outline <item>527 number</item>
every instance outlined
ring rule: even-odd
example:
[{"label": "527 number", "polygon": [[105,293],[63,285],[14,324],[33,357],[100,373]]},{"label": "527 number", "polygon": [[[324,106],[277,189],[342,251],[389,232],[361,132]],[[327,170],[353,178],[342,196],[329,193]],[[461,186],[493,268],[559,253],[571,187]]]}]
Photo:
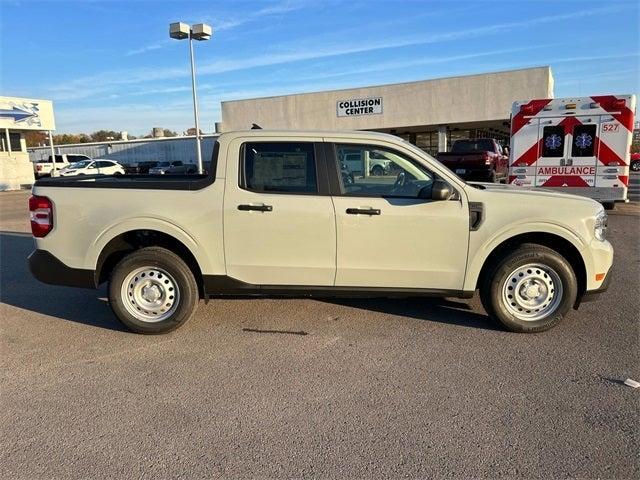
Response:
[{"label": "527 number", "polygon": [[619,124],[615,123],[604,123],[603,125],[602,123],[602,128],[603,132],[618,132],[619,130]]}]

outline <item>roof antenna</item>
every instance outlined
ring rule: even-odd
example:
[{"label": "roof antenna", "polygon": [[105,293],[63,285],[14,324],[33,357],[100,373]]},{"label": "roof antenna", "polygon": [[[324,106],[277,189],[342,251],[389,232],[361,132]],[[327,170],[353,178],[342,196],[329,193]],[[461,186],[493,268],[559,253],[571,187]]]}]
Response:
[{"label": "roof antenna", "polygon": [[255,123],[253,123],[251,129],[252,130],[262,129],[262,127]]}]

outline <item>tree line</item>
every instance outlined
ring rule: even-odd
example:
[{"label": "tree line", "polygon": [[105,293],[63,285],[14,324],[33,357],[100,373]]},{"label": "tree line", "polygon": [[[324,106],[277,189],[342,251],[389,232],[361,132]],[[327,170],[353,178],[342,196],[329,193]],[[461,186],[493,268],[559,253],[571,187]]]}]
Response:
[{"label": "tree line", "polygon": [[[77,144],[81,143],[102,142],[113,140],[114,141],[122,140],[121,133],[110,130],[99,130],[89,134],[84,133],[74,134],[54,134],[53,139],[54,145]],[[39,131],[29,131],[24,134],[26,141],[28,147],[34,147],[48,145],[48,133]],[[163,129],[164,137],[177,137],[178,133],[169,129]],[[138,137],[131,135],[127,136],[130,141],[137,138],[153,138],[152,131],[149,134]]]}]

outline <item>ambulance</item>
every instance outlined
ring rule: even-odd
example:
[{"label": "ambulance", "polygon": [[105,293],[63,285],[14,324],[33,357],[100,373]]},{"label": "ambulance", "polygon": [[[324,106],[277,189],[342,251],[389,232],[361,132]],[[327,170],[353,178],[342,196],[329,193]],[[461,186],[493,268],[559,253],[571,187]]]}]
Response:
[{"label": "ambulance", "polygon": [[635,95],[606,95],[574,98],[537,99],[514,102],[511,115],[511,132],[509,170],[509,184],[526,187],[543,187],[589,197],[604,204],[605,208],[613,208],[616,201],[626,201],[629,178],[630,148],[632,138],[636,100]]}]

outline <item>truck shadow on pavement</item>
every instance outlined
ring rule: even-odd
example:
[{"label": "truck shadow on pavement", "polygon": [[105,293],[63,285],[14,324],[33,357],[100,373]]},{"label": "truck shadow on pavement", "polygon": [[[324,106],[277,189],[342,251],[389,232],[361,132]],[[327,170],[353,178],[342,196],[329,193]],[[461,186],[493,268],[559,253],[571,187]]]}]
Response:
[{"label": "truck shadow on pavement", "polygon": [[384,314],[411,318],[419,320],[487,330],[502,331],[487,315],[471,311],[471,306],[461,300],[450,300],[442,298],[407,298],[403,299],[391,298],[343,299],[323,299],[324,302],[355,308],[383,313]]},{"label": "truck shadow on pavement", "polygon": [[[105,286],[97,290],[82,289],[49,285],[40,282],[33,277],[28,269],[27,258],[35,247],[30,233],[0,232],[0,302],[36,313],[74,322],[117,331],[127,331],[117,320],[106,302],[97,300],[107,296]],[[382,298],[360,299],[337,299],[321,299],[328,303],[428,321],[488,330],[499,330],[486,315],[470,311],[470,306],[464,302],[441,299],[388,299]]]},{"label": "truck shadow on pavement", "polygon": [[98,301],[98,298],[107,296],[103,286],[98,290],[91,290],[49,285],[40,282],[33,277],[28,269],[27,258],[34,248],[34,244],[31,234],[12,232],[0,232],[0,302],[37,313],[70,321],[107,329],[121,331],[125,330],[114,316],[107,302]]}]

